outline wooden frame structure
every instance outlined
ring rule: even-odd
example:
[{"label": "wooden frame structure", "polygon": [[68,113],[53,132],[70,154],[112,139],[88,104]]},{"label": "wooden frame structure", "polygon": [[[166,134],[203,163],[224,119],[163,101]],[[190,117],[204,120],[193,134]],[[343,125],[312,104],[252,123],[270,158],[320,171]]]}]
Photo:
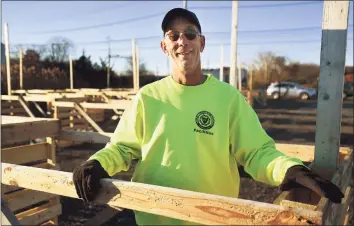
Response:
[{"label": "wooden frame structure", "polygon": [[[59,135],[60,127],[58,120],[50,119],[13,116],[6,116],[2,115],[1,126],[2,139],[1,160],[4,163],[9,163],[19,165],[23,165],[39,169],[45,169],[60,170],[56,164],[56,151],[54,139]],[[16,218],[20,224],[31,225],[37,225],[42,223],[55,225],[58,224],[57,218],[61,213],[61,206],[59,196],[51,193],[47,193],[21,187],[13,183],[9,185],[1,185],[2,198],[8,203],[4,208],[13,212]],[[14,220],[9,216],[9,212],[5,210],[6,217],[2,223],[7,224],[6,220],[13,222]],[[30,141],[35,139],[41,140],[35,143]],[[22,146],[17,144],[22,142]]]}]

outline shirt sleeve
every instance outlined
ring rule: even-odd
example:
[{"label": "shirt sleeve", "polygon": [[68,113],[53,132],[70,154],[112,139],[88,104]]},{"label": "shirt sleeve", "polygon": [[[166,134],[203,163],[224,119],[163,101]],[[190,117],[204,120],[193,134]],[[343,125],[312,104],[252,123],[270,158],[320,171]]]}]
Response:
[{"label": "shirt sleeve", "polygon": [[121,171],[128,171],[130,167],[132,160],[141,158],[141,146],[143,138],[143,105],[140,93],[138,93],[132,102],[130,107],[125,110],[110,140],[103,149],[100,150],[90,157],[89,160],[95,159],[95,160],[99,161],[102,166],[107,172],[111,176]]},{"label": "shirt sleeve", "polygon": [[295,165],[304,165],[300,159],[290,157],[281,152],[276,149],[275,142],[266,132],[263,128],[256,113],[248,103],[243,95],[237,91],[237,92],[230,106],[230,151],[236,160],[238,164],[243,166],[245,171],[246,172],[251,175],[254,180],[278,187],[284,179],[286,171],[291,167]]}]

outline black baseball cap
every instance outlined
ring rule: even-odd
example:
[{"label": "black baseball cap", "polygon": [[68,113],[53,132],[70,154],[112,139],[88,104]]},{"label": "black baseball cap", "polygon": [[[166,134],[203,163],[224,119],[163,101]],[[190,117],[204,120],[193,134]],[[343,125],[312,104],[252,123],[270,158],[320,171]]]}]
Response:
[{"label": "black baseball cap", "polygon": [[184,18],[195,25],[199,29],[200,33],[202,32],[200,24],[198,19],[196,15],[192,12],[186,9],[182,8],[175,8],[166,13],[161,26],[164,33],[165,33],[168,28],[168,25],[171,24],[169,23],[175,19],[175,18],[180,17]]}]

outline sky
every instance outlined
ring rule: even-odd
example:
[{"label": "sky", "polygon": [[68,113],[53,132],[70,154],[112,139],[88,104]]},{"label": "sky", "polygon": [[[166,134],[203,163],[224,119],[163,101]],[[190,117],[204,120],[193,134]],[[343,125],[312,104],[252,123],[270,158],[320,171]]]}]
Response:
[{"label": "sky", "polygon": [[[130,39],[134,38],[139,49],[140,62],[144,62],[148,69],[160,75],[167,74],[170,67],[167,58],[160,48],[160,42],[162,37],[161,22],[165,13],[175,7],[183,7],[183,0],[179,1],[2,1],[2,25],[8,22],[10,45],[25,44],[47,44],[55,37],[62,37],[71,41],[75,45],[70,53],[73,59],[80,58],[84,49],[86,55],[91,57],[94,62],[99,62],[100,58],[107,60],[108,50],[108,36],[110,41],[111,55],[131,56],[132,43]],[[286,57],[291,61],[320,64],[320,58],[323,2],[293,1],[239,1],[237,46],[238,58],[242,64],[248,65],[256,60],[261,52],[271,51],[277,55]],[[218,68],[220,64],[221,52],[221,45],[224,44],[224,65],[229,67],[230,57],[232,1],[187,1],[187,8],[196,13],[200,21],[203,32],[206,38],[206,47],[201,56],[202,68]],[[346,65],[353,65],[353,1],[350,6],[346,59]],[[111,63],[116,72],[124,71],[127,67],[126,60],[122,58],[113,58]],[[4,38],[3,25],[2,30],[2,41]]]}]

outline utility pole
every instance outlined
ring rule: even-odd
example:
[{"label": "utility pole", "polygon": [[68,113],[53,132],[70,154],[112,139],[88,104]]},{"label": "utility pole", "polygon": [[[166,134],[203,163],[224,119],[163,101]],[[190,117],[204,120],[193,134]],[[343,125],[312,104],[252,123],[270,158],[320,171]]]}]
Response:
[{"label": "utility pole", "polygon": [[70,54],[69,58],[70,72],[70,89],[72,90],[74,86],[73,85],[73,71],[72,58]]},{"label": "utility pole", "polygon": [[238,56],[238,71],[237,75],[238,73],[237,79],[238,77],[238,87],[239,91],[242,91],[242,72],[241,74],[242,70],[240,60],[239,54]]},{"label": "utility pole", "polygon": [[19,80],[20,78],[19,84],[20,82],[20,90],[24,89],[23,88],[23,55],[22,48],[20,48],[20,56],[18,57],[20,57],[19,61],[20,59],[19,72],[20,77]]},{"label": "utility pole", "polygon": [[187,9],[187,0],[183,0],[183,8],[186,9]]},{"label": "utility pole", "polygon": [[107,82],[106,80],[107,88],[111,87],[110,86],[110,63],[111,55],[110,42],[110,38],[109,36],[107,37],[108,43],[108,56],[107,71]]},{"label": "utility pole", "polygon": [[8,25],[9,24],[5,23],[5,42],[6,60],[7,77],[7,81],[8,95],[12,95],[11,88],[11,82],[10,65],[10,61],[9,44],[9,38]]},{"label": "utility pole", "polygon": [[140,87],[140,74],[139,59],[139,49],[137,45],[135,49],[136,49],[136,91],[138,91]]},{"label": "utility pole", "polygon": [[229,78],[230,76],[230,81],[229,83],[236,88],[237,88],[236,83],[236,76],[237,70],[236,72],[237,62],[237,36],[238,16],[238,1],[232,1],[232,19],[231,38],[231,52],[230,69],[230,73]]},{"label": "utility pole", "polygon": [[225,46],[221,45],[220,54],[220,70],[219,77],[220,81],[224,81],[224,73],[223,75],[224,69],[224,47]]},{"label": "utility pole", "polygon": [[349,11],[350,5],[350,1],[324,1],[323,10],[322,31],[320,63],[319,87],[317,105],[316,130],[315,145],[314,167],[329,171],[332,173],[336,172],[338,168],[340,143],[342,110],[343,98],[342,100],[343,91],[345,62],[347,43],[347,38]]},{"label": "utility pole", "polygon": [[136,90],[136,71],[137,73],[136,66],[136,54],[135,45],[135,41],[136,40],[132,39],[132,64],[133,80],[133,89]]}]

